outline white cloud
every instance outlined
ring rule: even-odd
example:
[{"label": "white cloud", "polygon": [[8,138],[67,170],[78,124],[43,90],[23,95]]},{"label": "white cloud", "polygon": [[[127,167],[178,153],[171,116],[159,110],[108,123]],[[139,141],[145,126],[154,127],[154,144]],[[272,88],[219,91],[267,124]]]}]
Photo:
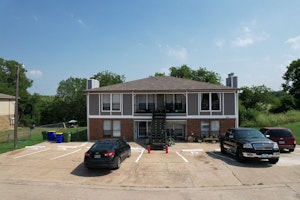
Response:
[{"label": "white cloud", "polygon": [[257,31],[256,28],[256,24],[257,23],[253,22],[248,26],[244,25],[238,29],[238,35],[234,40],[233,38],[232,45],[235,47],[245,47],[251,45],[252,45],[257,42],[266,40],[269,38],[269,34],[268,34],[264,31]]},{"label": "white cloud", "polygon": [[167,55],[168,55],[182,61],[185,60],[186,60],[187,56],[187,50],[183,47],[174,47],[176,48],[168,46],[167,47]]},{"label": "white cloud", "polygon": [[40,78],[42,76],[42,72],[39,70],[29,70],[27,73],[29,77],[34,78]]},{"label": "white cloud", "polygon": [[290,44],[292,49],[296,50],[300,49],[300,36],[299,36],[292,38],[289,39],[284,43],[289,44]]},{"label": "white cloud", "polygon": [[248,46],[254,43],[254,42],[253,38],[248,37],[242,38],[239,37],[237,38],[232,42],[234,46],[239,47],[243,47]]}]

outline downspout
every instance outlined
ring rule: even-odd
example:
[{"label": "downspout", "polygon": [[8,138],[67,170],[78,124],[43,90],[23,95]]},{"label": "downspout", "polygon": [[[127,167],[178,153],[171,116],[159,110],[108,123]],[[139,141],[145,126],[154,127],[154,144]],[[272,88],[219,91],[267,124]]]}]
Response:
[{"label": "downspout", "polygon": [[240,102],[238,102],[239,98],[238,91],[237,89],[235,97],[236,99],[235,103],[236,107],[235,111],[236,113],[235,112],[236,120],[235,126],[238,127],[239,127],[239,107],[238,103]]},{"label": "downspout", "polygon": [[90,141],[90,130],[89,115],[89,94],[88,92],[86,96],[87,106],[87,112],[86,110],[87,114],[87,140]]}]

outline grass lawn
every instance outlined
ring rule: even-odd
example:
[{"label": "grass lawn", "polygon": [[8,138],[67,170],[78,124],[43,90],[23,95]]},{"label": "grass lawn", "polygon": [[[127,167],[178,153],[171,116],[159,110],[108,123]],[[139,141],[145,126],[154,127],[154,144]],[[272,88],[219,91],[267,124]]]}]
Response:
[{"label": "grass lawn", "polygon": [[[29,146],[37,144],[43,142],[43,137],[42,132],[44,131],[49,132],[47,131],[64,132],[69,132],[72,134],[74,134],[87,129],[86,127],[70,128],[65,129],[59,128],[60,129],[50,128],[43,128],[37,127],[31,130],[28,128],[18,128],[18,134],[17,149],[20,149],[26,147],[24,146]],[[13,150],[14,150],[14,130],[6,130],[4,131],[0,131],[0,154],[3,153]]]},{"label": "grass lawn", "polygon": [[280,126],[282,127],[289,128],[294,134],[296,138],[298,146],[299,144],[300,146],[300,122],[296,122],[294,123],[290,123],[282,125]]}]

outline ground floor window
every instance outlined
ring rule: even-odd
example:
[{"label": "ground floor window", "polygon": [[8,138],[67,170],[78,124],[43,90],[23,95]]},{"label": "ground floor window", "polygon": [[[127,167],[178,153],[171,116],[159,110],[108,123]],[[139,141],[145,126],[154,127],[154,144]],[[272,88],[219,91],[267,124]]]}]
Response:
[{"label": "ground floor window", "polygon": [[116,137],[120,137],[121,135],[121,125],[120,121],[116,120],[104,120],[103,125],[103,136],[106,137],[112,137],[110,136]]},{"label": "ground floor window", "polygon": [[166,131],[168,136],[170,136],[175,139],[183,139],[185,138],[186,126],[186,121],[176,120],[178,121],[173,121],[169,120],[171,121],[167,121],[166,126]]},{"label": "ground floor window", "polygon": [[121,135],[121,126],[120,121],[113,121],[113,137],[120,137]]},{"label": "ground floor window", "polygon": [[218,136],[220,132],[220,122],[216,120],[212,121],[201,121],[201,135],[203,138],[214,137],[218,137]]}]

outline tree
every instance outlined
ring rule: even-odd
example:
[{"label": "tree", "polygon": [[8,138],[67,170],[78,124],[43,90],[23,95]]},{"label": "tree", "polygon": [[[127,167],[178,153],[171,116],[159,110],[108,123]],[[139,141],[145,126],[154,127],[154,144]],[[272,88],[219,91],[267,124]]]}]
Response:
[{"label": "tree", "polygon": [[3,93],[15,96],[16,94],[16,90],[17,70],[19,67],[19,99],[20,97],[18,108],[19,112],[19,122],[23,123],[25,125],[27,124],[27,120],[24,120],[29,118],[31,117],[28,117],[33,115],[33,109],[29,109],[28,100],[29,98],[30,100],[30,95],[27,90],[29,88],[32,86],[33,81],[27,78],[26,75],[26,69],[22,67],[21,68],[22,64],[18,63],[17,61],[11,60],[5,60],[1,58],[0,59],[0,93]]},{"label": "tree", "polygon": [[27,78],[25,72],[26,74],[26,69],[20,66],[22,66],[23,65],[13,60],[5,60],[1,58],[0,59],[0,92],[3,93],[11,95],[15,95],[16,93],[16,87],[17,69],[19,66],[19,95],[21,99],[24,95],[28,95],[27,89],[31,87],[33,82],[33,81]]},{"label": "tree", "polygon": [[77,97],[79,96],[83,96],[83,92],[86,88],[86,85],[87,79],[75,78],[71,77],[66,80],[60,81],[59,85],[57,89],[56,96],[65,100],[66,101],[70,101],[73,99],[79,98]]},{"label": "tree", "polygon": [[274,102],[274,98],[275,98],[272,94],[272,93],[271,89],[266,87],[267,86],[262,85],[262,86],[243,87],[241,88],[242,92],[239,94],[239,98],[241,102],[241,103],[247,110],[251,108],[251,109],[255,109],[259,111],[267,111],[270,109],[270,105]]},{"label": "tree", "polygon": [[156,77],[159,76],[165,76],[165,75],[164,71],[163,73],[157,72],[156,71],[154,76]]},{"label": "tree", "polygon": [[287,65],[287,70],[283,76],[283,78],[285,81],[286,82],[282,84],[283,90],[287,92],[293,96],[296,100],[297,108],[300,109],[300,59],[293,61],[288,67]]},{"label": "tree", "polygon": [[187,79],[204,82],[221,85],[221,78],[219,74],[215,72],[207,70],[206,68],[202,68],[200,67],[199,69],[195,70],[192,69],[186,65],[182,65],[181,67],[170,67],[169,70],[170,72],[170,76]]},{"label": "tree", "polygon": [[84,90],[86,89],[86,85],[87,79],[75,78],[71,77],[66,80],[61,81],[57,89],[57,93],[55,99],[52,104],[53,107],[57,116],[56,118],[56,122],[64,121],[68,121],[72,119],[74,119],[78,120],[81,124],[81,125],[85,125],[86,123],[86,98],[84,94]]},{"label": "tree", "polygon": [[275,113],[281,113],[286,112],[290,110],[292,110],[296,108],[296,103],[295,98],[291,95],[286,93],[284,96],[282,96],[279,98],[277,100],[273,105],[271,110],[270,111],[270,112]]},{"label": "tree", "polygon": [[100,87],[116,84],[125,82],[125,77],[124,75],[120,75],[107,71],[102,71],[104,72],[100,72],[93,76],[92,79],[95,79],[99,81],[100,85]]}]

